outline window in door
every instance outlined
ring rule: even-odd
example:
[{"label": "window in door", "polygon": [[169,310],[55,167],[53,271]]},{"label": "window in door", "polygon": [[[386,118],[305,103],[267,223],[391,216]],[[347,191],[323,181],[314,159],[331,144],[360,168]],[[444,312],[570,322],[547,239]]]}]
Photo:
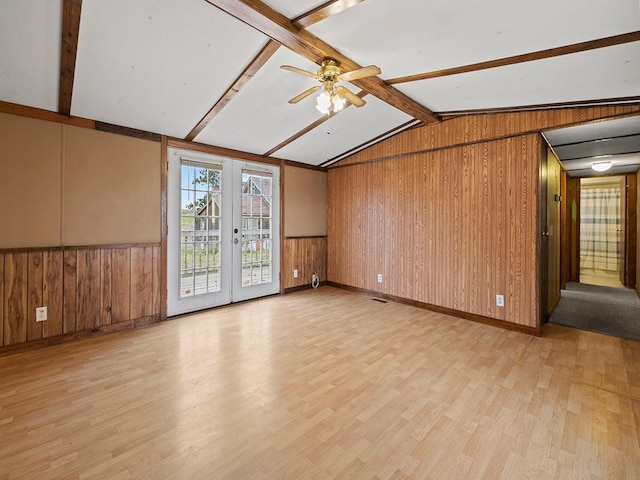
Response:
[{"label": "window in door", "polygon": [[181,167],[180,258],[180,298],[216,292],[221,290],[221,205],[222,171],[220,166],[205,165],[183,160]]},{"label": "window in door", "polygon": [[272,223],[273,209],[272,192],[273,182],[272,175],[267,172],[260,172],[243,169],[242,174],[242,287],[270,283],[273,277],[272,264],[273,257],[272,253],[273,241]]}]

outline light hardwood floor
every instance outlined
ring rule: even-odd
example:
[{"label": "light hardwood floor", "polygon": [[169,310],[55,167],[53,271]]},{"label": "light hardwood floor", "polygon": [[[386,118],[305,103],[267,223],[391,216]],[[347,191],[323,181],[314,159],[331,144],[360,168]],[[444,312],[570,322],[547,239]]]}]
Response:
[{"label": "light hardwood floor", "polygon": [[359,479],[617,479],[640,478],[640,343],[551,325],[540,339],[399,304],[377,302],[359,294],[323,286],[317,290],[267,298],[179,318],[138,330],[116,333],[0,358],[0,479],[260,479],[352,478]]}]

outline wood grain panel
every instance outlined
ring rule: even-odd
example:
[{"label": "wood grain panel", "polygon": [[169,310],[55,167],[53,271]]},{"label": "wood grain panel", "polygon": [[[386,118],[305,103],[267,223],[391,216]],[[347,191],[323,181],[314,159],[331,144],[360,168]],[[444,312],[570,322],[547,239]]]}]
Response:
[{"label": "wood grain panel", "polygon": [[566,217],[569,224],[568,250],[569,264],[569,276],[568,281],[573,282],[579,282],[579,258],[580,254],[579,241],[579,230],[580,220],[579,216],[580,208],[580,179],[575,177],[573,178],[569,177],[567,181]]},{"label": "wood grain panel", "polygon": [[60,64],[59,99],[58,105],[59,113],[66,115],[70,115],[75,72],[77,48],[79,35],[82,0],[64,0],[62,7],[62,32]]},{"label": "wood grain panel", "polygon": [[101,316],[101,274],[100,270],[101,262],[100,249],[83,249],[78,251],[77,280],[77,308],[76,327],[75,331],[80,331],[97,327]]},{"label": "wood grain panel", "polygon": [[[295,287],[306,285],[310,285],[312,280],[312,274],[315,272],[321,282],[327,280],[327,237],[305,237],[285,238],[283,251],[284,263],[284,269],[282,273],[282,281],[285,289]],[[298,277],[294,279],[293,274],[294,269],[298,269]]]},{"label": "wood grain panel", "polygon": [[546,231],[549,235],[545,238],[548,243],[547,288],[547,301],[546,310],[547,318],[550,317],[560,297],[561,283],[561,263],[560,259],[561,251],[561,231],[560,214],[561,204],[556,195],[560,196],[561,188],[561,183],[562,169],[559,161],[551,149],[545,147],[547,166],[547,186]]},{"label": "wood grain panel", "polygon": [[112,253],[112,277],[114,281],[112,283],[112,322],[116,323],[128,320],[131,318],[130,312],[131,308],[131,253],[130,249],[121,249],[115,248]]},{"label": "wood grain panel", "polygon": [[[536,135],[528,135],[456,148],[330,170],[328,185],[328,281],[505,321],[519,325],[538,328],[537,244],[538,190],[541,139]],[[505,295],[505,308],[496,307],[495,294]],[[377,274],[383,274],[383,283],[377,283]]]},{"label": "wood grain panel", "polygon": [[28,319],[27,315],[28,301],[28,253],[7,253],[5,257],[4,280],[4,345],[11,345],[27,341],[27,325]]},{"label": "wood grain panel", "polygon": [[637,275],[636,266],[638,250],[637,249],[637,230],[636,226],[638,221],[637,217],[638,213],[637,207],[638,201],[638,191],[637,178],[636,174],[626,174],[627,188],[627,219],[625,228],[626,238],[626,246],[627,250],[625,272],[626,270],[626,288],[632,288],[636,285]]},{"label": "wood grain panel", "polygon": [[100,283],[101,287],[100,300],[100,312],[99,325],[111,325],[112,317],[111,313],[112,309],[112,249],[102,249],[100,252],[100,277],[101,275]]},{"label": "wood grain panel", "polygon": [[560,254],[561,266],[561,289],[566,289],[566,282],[569,281],[570,275],[570,251],[569,247],[570,231],[570,218],[566,214],[571,212],[567,210],[567,199],[568,201],[567,189],[568,175],[565,169],[562,169],[561,184],[561,209],[560,213],[561,233],[561,250]]},{"label": "wood grain panel", "polygon": [[48,310],[48,318],[43,324],[43,338],[58,336],[63,333],[63,303],[64,299],[63,278],[64,263],[62,251],[49,251],[43,253],[43,305],[46,305]]},{"label": "wood grain panel", "polygon": [[160,251],[160,247],[153,247],[152,272],[152,314],[156,315],[160,315],[161,311],[161,290],[162,288],[160,282],[161,261],[160,257],[161,253]]},{"label": "wood grain panel", "polygon": [[135,247],[131,249],[131,318],[137,319],[153,315],[153,247]]},{"label": "wood grain panel", "polygon": [[63,334],[76,332],[77,304],[77,294],[78,290],[77,279],[77,271],[78,259],[77,250],[64,251],[63,286]]},{"label": "wood grain panel", "polygon": [[27,341],[39,339],[43,337],[43,322],[36,322],[36,308],[43,306],[43,290],[44,286],[43,279],[43,252],[28,252],[28,277],[27,281],[28,295],[27,318]]},{"label": "wood grain panel", "polygon": [[550,129],[590,122],[601,119],[640,114],[640,105],[621,105],[620,106],[554,109],[520,112],[468,115],[446,119],[439,123],[430,123],[423,126],[407,130],[396,135],[335,164],[328,168],[336,168],[351,164],[397,157],[417,153],[425,153],[431,150],[497,139],[505,137],[539,132]]},{"label": "wood grain panel", "polygon": [[[160,320],[160,246],[156,244],[139,244],[134,245],[31,249],[4,251],[0,255],[0,345],[14,348],[22,343],[37,345],[55,343],[57,337],[81,337],[83,332],[104,332],[130,328]],[[41,322],[35,322],[35,308],[47,305],[48,320]]]}]

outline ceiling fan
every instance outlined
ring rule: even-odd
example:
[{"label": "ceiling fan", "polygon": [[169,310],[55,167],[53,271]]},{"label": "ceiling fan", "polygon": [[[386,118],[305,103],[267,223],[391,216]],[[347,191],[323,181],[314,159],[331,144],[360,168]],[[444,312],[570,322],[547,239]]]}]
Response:
[{"label": "ceiling fan", "polygon": [[379,67],[372,65],[343,73],[338,61],[328,57],[323,59],[322,63],[319,69],[314,73],[289,65],[282,65],[280,68],[296,73],[313,78],[320,82],[322,85],[312,87],[289,100],[288,103],[293,104],[297,103],[303,99],[323,88],[323,92],[318,96],[316,108],[322,113],[327,114],[341,110],[345,105],[347,101],[356,107],[363,107],[366,103],[364,100],[345,87],[334,85],[338,82],[343,81],[350,81],[371,76],[379,75],[381,71]]}]

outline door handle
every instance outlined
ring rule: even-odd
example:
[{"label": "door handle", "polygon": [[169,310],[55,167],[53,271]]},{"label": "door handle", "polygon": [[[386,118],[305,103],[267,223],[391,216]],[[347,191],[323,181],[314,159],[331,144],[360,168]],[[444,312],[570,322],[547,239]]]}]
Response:
[{"label": "door handle", "polygon": [[548,232],[542,232],[542,236],[544,237],[548,237],[550,236]]}]

